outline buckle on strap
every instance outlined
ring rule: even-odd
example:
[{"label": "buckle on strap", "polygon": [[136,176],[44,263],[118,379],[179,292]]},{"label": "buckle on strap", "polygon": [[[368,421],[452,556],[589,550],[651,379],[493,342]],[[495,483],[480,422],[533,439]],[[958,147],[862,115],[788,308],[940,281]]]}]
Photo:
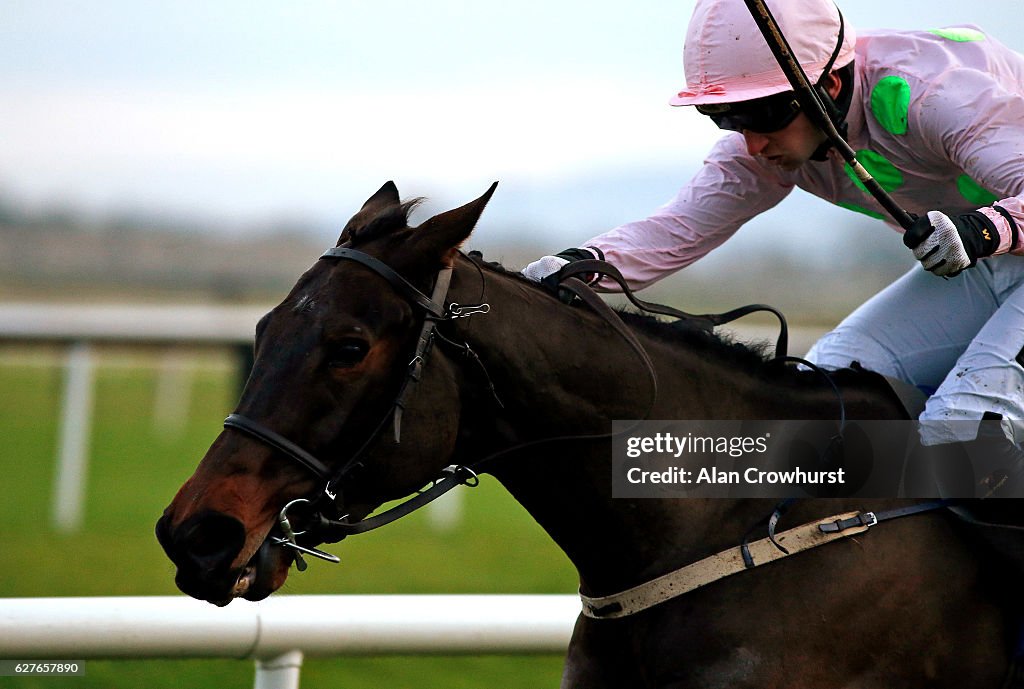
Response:
[{"label": "buckle on strap", "polygon": [[818,525],[819,530],[824,533],[838,533],[851,528],[862,527],[869,528],[878,524],[878,518],[874,512],[863,512],[847,519],[842,519]]},{"label": "buckle on strap", "polygon": [[454,302],[447,307],[446,314],[446,318],[450,320],[460,318],[470,317],[475,314],[485,314],[490,312],[490,305],[486,303],[462,305]]}]

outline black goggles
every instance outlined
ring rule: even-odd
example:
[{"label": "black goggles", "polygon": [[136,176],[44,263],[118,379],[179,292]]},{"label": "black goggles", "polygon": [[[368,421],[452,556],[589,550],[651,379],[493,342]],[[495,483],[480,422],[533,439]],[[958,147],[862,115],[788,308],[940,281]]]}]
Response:
[{"label": "black goggles", "polygon": [[707,115],[720,129],[739,132],[746,130],[756,133],[770,133],[778,131],[789,125],[802,110],[794,92],[790,91],[753,100],[732,103],[697,105],[696,109],[702,114]]}]

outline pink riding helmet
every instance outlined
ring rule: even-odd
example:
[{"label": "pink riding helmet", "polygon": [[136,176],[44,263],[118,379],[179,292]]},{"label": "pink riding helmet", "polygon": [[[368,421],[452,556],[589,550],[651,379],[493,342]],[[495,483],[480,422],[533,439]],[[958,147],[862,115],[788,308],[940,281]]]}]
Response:
[{"label": "pink riding helmet", "polygon": [[[747,101],[791,90],[790,85],[754,21],[743,0],[698,0],[689,24],[684,49],[684,67],[687,86],[668,102],[674,106],[699,105]],[[841,14],[832,0],[766,0],[767,5],[811,82],[817,83],[840,41]],[[843,28],[842,42],[831,69],[838,69],[854,59],[855,32],[848,22]]]}]

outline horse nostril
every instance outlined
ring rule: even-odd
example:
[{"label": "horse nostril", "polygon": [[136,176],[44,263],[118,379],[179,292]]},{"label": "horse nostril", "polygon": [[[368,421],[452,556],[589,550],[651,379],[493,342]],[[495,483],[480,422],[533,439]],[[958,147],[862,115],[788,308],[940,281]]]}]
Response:
[{"label": "horse nostril", "polygon": [[180,536],[178,543],[184,555],[204,570],[228,569],[243,546],[246,536],[244,525],[238,520],[225,514],[214,512],[208,512],[188,520],[179,527]]}]

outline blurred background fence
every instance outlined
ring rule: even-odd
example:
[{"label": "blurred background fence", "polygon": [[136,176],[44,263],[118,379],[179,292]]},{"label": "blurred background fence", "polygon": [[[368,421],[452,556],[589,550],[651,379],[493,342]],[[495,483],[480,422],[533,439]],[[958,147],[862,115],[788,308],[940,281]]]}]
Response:
[{"label": "blurred background fence", "polygon": [[[568,643],[580,605],[577,595],[412,595],[274,596],[257,604],[237,600],[229,610],[216,609],[202,602],[176,597],[32,598],[0,598],[0,654],[21,660],[62,658],[62,664],[74,663],[73,674],[87,674],[90,659],[175,658],[254,658],[256,662],[255,689],[297,689],[304,657],[404,654],[500,654],[562,652]],[[13,671],[8,663],[3,674]]]}]

